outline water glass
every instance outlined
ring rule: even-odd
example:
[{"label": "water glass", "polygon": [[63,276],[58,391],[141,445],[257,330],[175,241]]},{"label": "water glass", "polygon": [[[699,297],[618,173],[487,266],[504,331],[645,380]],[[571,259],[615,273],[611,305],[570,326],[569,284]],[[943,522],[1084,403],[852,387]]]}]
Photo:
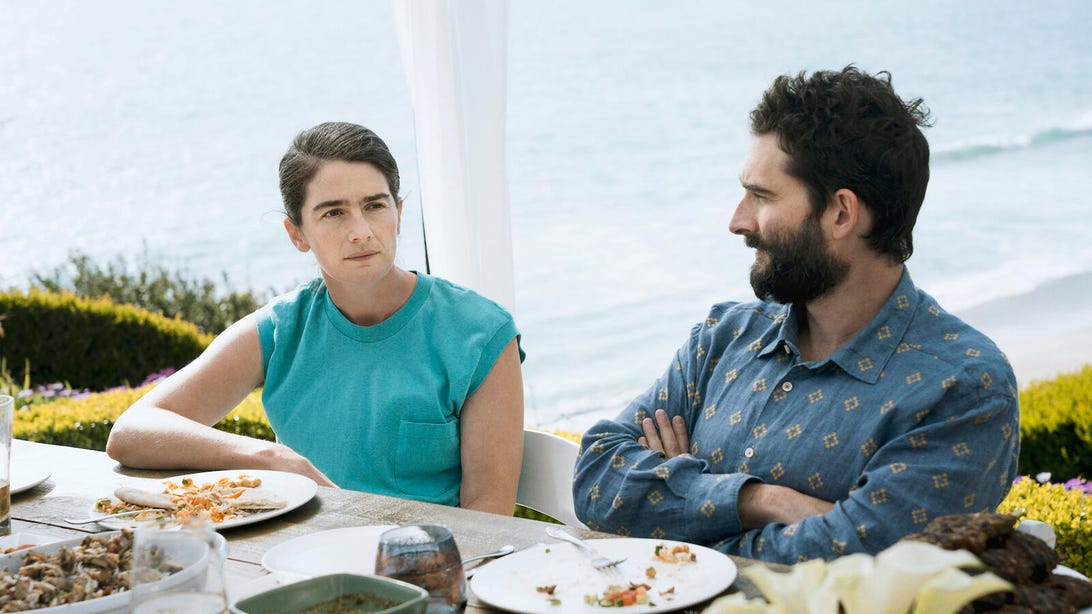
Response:
[{"label": "water glass", "polygon": [[10,521],[11,500],[10,495],[11,463],[11,455],[13,424],[14,399],[10,396],[0,394],[0,536],[9,535],[11,530]]},{"label": "water glass", "polygon": [[376,557],[375,574],[401,580],[418,586],[428,591],[430,595],[428,610],[429,614],[444,614],[462,611],[466,604],[466,582],[460,555],[450,530],[444,526],[429,524],[415,524],[390,529],[380,535]]},{"label": "water glass", "polygon": [[207,520],[199,519],[188,519],[180,523],[163,527],[145,526],[135,529],[132,562],[130,611],[135,614],[220,614],[228,611],[224,566],[226,555],[226,542],[211,527]]}]

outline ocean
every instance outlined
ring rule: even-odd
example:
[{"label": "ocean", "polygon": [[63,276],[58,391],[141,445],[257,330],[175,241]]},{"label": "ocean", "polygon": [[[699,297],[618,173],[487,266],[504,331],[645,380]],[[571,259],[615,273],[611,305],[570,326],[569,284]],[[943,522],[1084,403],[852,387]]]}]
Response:
[{"label": "ocean", "polygon": [[[916,282],[957,313],[1092,271],[1092,44],[1092,3],[1077,0],[1030,3],[1010,1],[738,2],[715,1],[569,0],[557,2],[511,2],[509,13],[508,166],[516,279],[516,316],[528,357],[524,367],[528,423],[577,430],[618,411],[657,377],[690,329],[716,301],[753,299],[746,275],[753,255],[727,227],[740,193],[738,173],[748,142],[748,113],[775,75],[854,64],[870,72],[889,70],[900,95],[924,98],[936,124],[926,132],[932,146],[932,181],[919,219],[910,269]],[[411,108],[389,1],[265,1],[160,3],[55,1],[3,3],[0,18],[0,287],[25,287],[32,271],[50,271],[77,249],[101,261],[149,258],[195,276],[225,279],[225,287],[284,292],[318,273],[310,257],[293,250],[282,231],[276,166],[295,132],[325,120],[348,120],[369,126],[385,138],[401,164],[406,201],[399,261],[407,268],[424,270]],[[1092,310],[1072,306],[1092,323]]]}]

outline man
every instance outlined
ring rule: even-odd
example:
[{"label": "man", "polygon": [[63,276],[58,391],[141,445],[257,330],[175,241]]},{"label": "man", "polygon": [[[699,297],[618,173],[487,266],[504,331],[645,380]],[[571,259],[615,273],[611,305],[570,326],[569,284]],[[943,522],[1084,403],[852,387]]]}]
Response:
[{"label": "man", "polygon": [[928,184],[928,144],[921,131],[929,118],[920,98],[906,103],[894,93],[888,73],[870,75],[853,68],[778,77],[751,114],[753,138],[740,178],[745,191],[729,227],[757,252],[750,279],[759,302],[718,304],[693,330],[661,378],[614,420],[599,421],[584,436],[573,489],[577,515],[593,529],[707,544],[727,553],[786,563],[858,552],[876,553],[940,515],[995,509],[1015,477],[1019,443],[1018,402],[1014,374],[992,341],[940,308],[934,299],[914,286],[904,264],[912,252],[912,230]]}]

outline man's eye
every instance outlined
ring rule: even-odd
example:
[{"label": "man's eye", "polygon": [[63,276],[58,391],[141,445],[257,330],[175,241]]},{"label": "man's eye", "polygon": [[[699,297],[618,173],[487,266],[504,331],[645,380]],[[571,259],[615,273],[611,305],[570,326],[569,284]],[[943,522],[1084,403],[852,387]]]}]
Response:
[{"label": "man's eye", "polygon": [[321,216],[324,218],[329,218],[336,217],[342,214],[342,211],[338,209],[329,209]]},{"label": "man's eye", "polygon": [[372,201],[366,205],[368,209],[373,210],[383,209],[386,208],[386,203],[382,201]]}]

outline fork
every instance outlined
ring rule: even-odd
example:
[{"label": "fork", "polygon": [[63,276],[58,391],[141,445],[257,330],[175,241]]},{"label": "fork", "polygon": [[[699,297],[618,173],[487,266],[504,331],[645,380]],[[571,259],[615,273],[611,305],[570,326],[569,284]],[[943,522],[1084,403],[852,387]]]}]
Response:
[{"label": "fork", "polygon": [[564,530],[562,527],[552,527],[547,530],[547,534],[553,538],[568,542],[574,545],[582,552],[591,557],[591,563],[593,567],[598,570],[602,570],[615,567],[625,561],[626,557],[611,559],[604,556],[587,543]]},{"label": "fork", "polygon": [[107,515],[82,519],[63,519],[66,523],[75,525],[92,523],[107,519],[125,516],[131,516],[147,512],[168,512],[169,510],[158,508],[146,508],[146,509],[126,511]]}]

